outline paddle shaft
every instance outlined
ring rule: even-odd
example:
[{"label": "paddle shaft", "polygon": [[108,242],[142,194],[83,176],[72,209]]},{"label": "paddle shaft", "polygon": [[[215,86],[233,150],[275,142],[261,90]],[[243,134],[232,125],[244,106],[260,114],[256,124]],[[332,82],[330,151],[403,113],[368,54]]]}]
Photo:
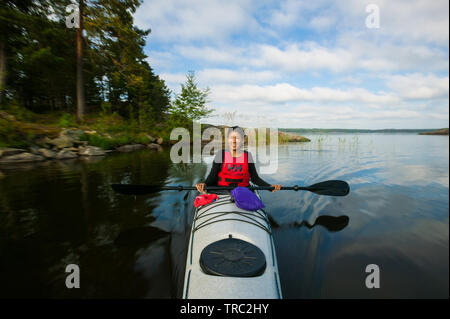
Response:
[{"label": "paddle shaft", "polygon": [[[161,190],[176,190],[180,191],[187,190],[194,190],[198,189],[194,186],[185,186],[180,185],[176,186],[160,186]],[[220,190],[232,190],[237,187],[233,186],[205,186],[205,190],[213,191]],[[295,185],[296,186],[283,187],[282,186],[280,190],[296,190],[294,191],[303,190],[309,190],[309,187],[302,187]],[[272,190],[275,188],[272,186],[248,186],[250,187],[245,187],[251,190]]]},{"label": "paddle shaft", "polygon": [[[292,190],[296,191],[303,190],[309,191],[319,195],[340,196],[345,196],[350,192],[349,186],[346,182],[337,180],[328,181],[317,183],[306,187],[296,186],[298,185],[281,187],[281,190]],[[187,190],[196,190],[196,186],[185,186],[181,185],[171,186],[145,185],[112,184],[112,188],[119,193],[130,195],[141,195],[154,193],[166,190],[176,190],[180,191]],[[233,190],[236,186],[206,186],[205,190],[209,191],[226,190]],[[249,186],[248,189],[253,190],[274,190],[274,186]]]}]

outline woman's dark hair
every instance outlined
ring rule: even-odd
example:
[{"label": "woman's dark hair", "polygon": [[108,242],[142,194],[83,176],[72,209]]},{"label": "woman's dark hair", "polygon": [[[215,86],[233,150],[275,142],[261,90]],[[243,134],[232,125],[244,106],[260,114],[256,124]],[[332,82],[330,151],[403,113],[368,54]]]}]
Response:
[{"label": "woman's dark hair", "polygon": [[243,140],[245,136],[244,130],[240,127],[238,126],[234,126],[229,128],[228,127],[227,135],[227,139],[231,133],[234,132],[238,133],[241,137]]}]

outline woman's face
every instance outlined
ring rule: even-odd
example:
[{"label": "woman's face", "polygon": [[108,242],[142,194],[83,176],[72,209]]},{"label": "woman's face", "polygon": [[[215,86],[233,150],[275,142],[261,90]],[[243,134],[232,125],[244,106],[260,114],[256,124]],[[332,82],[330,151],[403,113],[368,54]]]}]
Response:
[{"label": "woman's face", "polygon": [[234,151],[239,150],[242,144],[242,138],[240,134],[236,132],[233,132],[228,135],[228,143],[229,149]]}]

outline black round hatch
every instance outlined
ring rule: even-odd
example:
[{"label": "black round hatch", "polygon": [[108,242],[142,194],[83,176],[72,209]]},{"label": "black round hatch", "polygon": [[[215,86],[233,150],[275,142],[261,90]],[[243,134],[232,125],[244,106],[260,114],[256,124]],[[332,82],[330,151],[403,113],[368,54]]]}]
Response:
[{"label": "black round hatch", "polygon": [[266,267],[266,262],[264,253],[259,248],[252,244],[243,240],[232,238],[227,238],[213,243],[204,248],[200,257],[200,266],[206,274],[221,276],[236,277],[255,277],[263,274]]}]

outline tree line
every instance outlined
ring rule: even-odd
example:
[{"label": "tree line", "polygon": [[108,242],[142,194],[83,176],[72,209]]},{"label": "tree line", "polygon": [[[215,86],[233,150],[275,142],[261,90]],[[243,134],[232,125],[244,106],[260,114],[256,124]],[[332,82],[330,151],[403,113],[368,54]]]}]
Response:
[{"label": "tree line", "polygon": [[[187,119],[194,120],[207,115],[211,112],[205,105],[208,91],[197,89],[193,73],[189,73],[181,93],[171,102],[171,93],[164,81],[153,70],[145,58],[144,47],[151,30],[141,30],[133,24],[133,15],[140,4],[140,0],[80,0],[76,2],[68,0],[3,0],[0,5],[0,103],[3,105],[14,102],[36,113],[62,111],[77,114],[78,121],[82,121],[86,111],[91,112],[106,110],[136,121],[142,126],[154,125],[172,118],[178,123],[186,123]],[[78,23],[78,27],[70,28],[65,23],[69,21]]]}]

